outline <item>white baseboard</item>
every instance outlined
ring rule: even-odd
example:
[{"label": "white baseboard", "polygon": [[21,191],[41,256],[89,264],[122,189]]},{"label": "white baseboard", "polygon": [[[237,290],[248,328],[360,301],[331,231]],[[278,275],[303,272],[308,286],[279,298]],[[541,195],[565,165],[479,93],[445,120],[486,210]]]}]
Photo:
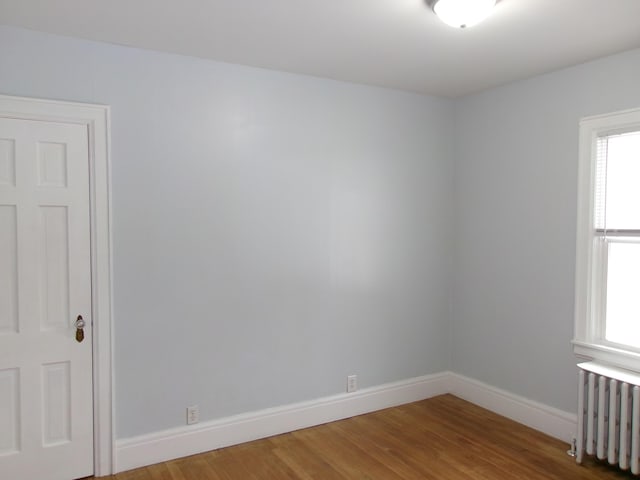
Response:
[{"label": "white baseboard", "polygon": [[454,373],[449,373],[449,393],[482,407],[561,440],[570,443],[577,430],[577,418],[576,414],[569,413],[492,386],[476,380]]},{"label": "white baseboard", "polygon": [[115,471],[120,472],[131,469],[292,431],[371,412],[448,393],[569,443],[576,432],[577,416],[531,400],[467,377],[451,372],[443,372],[344,394],[234,416],[190,426],[180,427],[137,437],[116,441]]},{"label": "white baseboard", "polygon": [[169,460],[296,430],[432,397],[438,395],[448,393],[450,373],[444,372],[361,390],[355,393],[343,394],[234,416],[190,426],[186,426],[132,438],[116,441],[115,473]]}]

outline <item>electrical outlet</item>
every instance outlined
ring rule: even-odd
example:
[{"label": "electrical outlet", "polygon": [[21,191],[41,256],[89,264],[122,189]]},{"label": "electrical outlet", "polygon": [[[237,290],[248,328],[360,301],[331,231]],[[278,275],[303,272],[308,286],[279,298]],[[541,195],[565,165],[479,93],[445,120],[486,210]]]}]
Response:
[{"label": "electrical outlet", "polygon": [[357,391],[357,375],[351,375],[347,377],[347,393],[351,393]]},{"label": "electrical outlet", "polygon": [[187,407],[187,419],[186,423],[189,425],[195,424],[199,422],[199,408],[198,404],[193,406]]}]

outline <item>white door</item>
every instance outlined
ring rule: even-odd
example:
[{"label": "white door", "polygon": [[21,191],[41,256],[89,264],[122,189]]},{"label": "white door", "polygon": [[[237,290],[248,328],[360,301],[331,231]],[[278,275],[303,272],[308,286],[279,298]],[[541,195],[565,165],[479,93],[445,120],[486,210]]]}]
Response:
[{"label": "white door", "polygon": [[[93,420],[91,300],[88,149],[87,125],[83,125],[0,118],[0,478],[8,480],[66,480],[93,475]],[[76,321],[79,315],[85,321],[84,338],[80,343],[76,338]]]}]

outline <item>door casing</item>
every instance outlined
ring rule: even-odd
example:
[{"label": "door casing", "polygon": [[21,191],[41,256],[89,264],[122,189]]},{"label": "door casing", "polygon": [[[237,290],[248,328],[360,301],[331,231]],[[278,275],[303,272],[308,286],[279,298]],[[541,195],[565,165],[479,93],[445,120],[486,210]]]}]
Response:
[{"label": "door casing", "polygon": [[80,124],[87,126],[89,145],[89,175],[91,258],[91,293],[93,328],[93,415],[94,437],[94,476],[105,476],[113,473],[114,463],[114,436],[112,346],[112,271],[111,252],[112,246],[111,233],[109,132],[110,118],[110,106],[0,95],[0,117],[5,118]]}]

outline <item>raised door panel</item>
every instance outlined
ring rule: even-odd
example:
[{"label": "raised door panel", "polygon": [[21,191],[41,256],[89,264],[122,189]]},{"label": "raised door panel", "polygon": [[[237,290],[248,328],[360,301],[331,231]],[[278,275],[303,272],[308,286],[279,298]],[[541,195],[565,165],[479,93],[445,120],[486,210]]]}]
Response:
[{"label": "raised door panel", "polygon": [[14,454],[20,450],[20,409],[19,386],[19,372],[17,368],[0,370],[0,456]]},{"label": "raised door panel", "polygon": [[51,330],[68,328],[71,322],[71,315],[69,305],[70,296],[69,287],[69,239],[67,206],[40,206],[39,210],[38,235],[39,243],[38,281],[38,295],[40,325],[42,330]]},{"label": "raised door panel", "polygon": [[15,333],[18,331],[18,283],[17,260],[17,222],[16,209],[15,205],[0,205],[0,335]]},{"label": "raised door panel", "polygon": [[71,442],[71,393],[70,362],[59,362],[42,366],[42,423],[43,443],[45,447]]},{"label": "raised door panel", "polygon": [[15,186],[15,139],[0,138],[0,185],[7,186]]},{"label": "raised door panel", "polygon": [[37,164],[38,170],[38,185],[46,187],[58,187],[63,188],[67,186],[67,144],[55,142],[38,142],[37,147],[37,152],[38,160]]}]

